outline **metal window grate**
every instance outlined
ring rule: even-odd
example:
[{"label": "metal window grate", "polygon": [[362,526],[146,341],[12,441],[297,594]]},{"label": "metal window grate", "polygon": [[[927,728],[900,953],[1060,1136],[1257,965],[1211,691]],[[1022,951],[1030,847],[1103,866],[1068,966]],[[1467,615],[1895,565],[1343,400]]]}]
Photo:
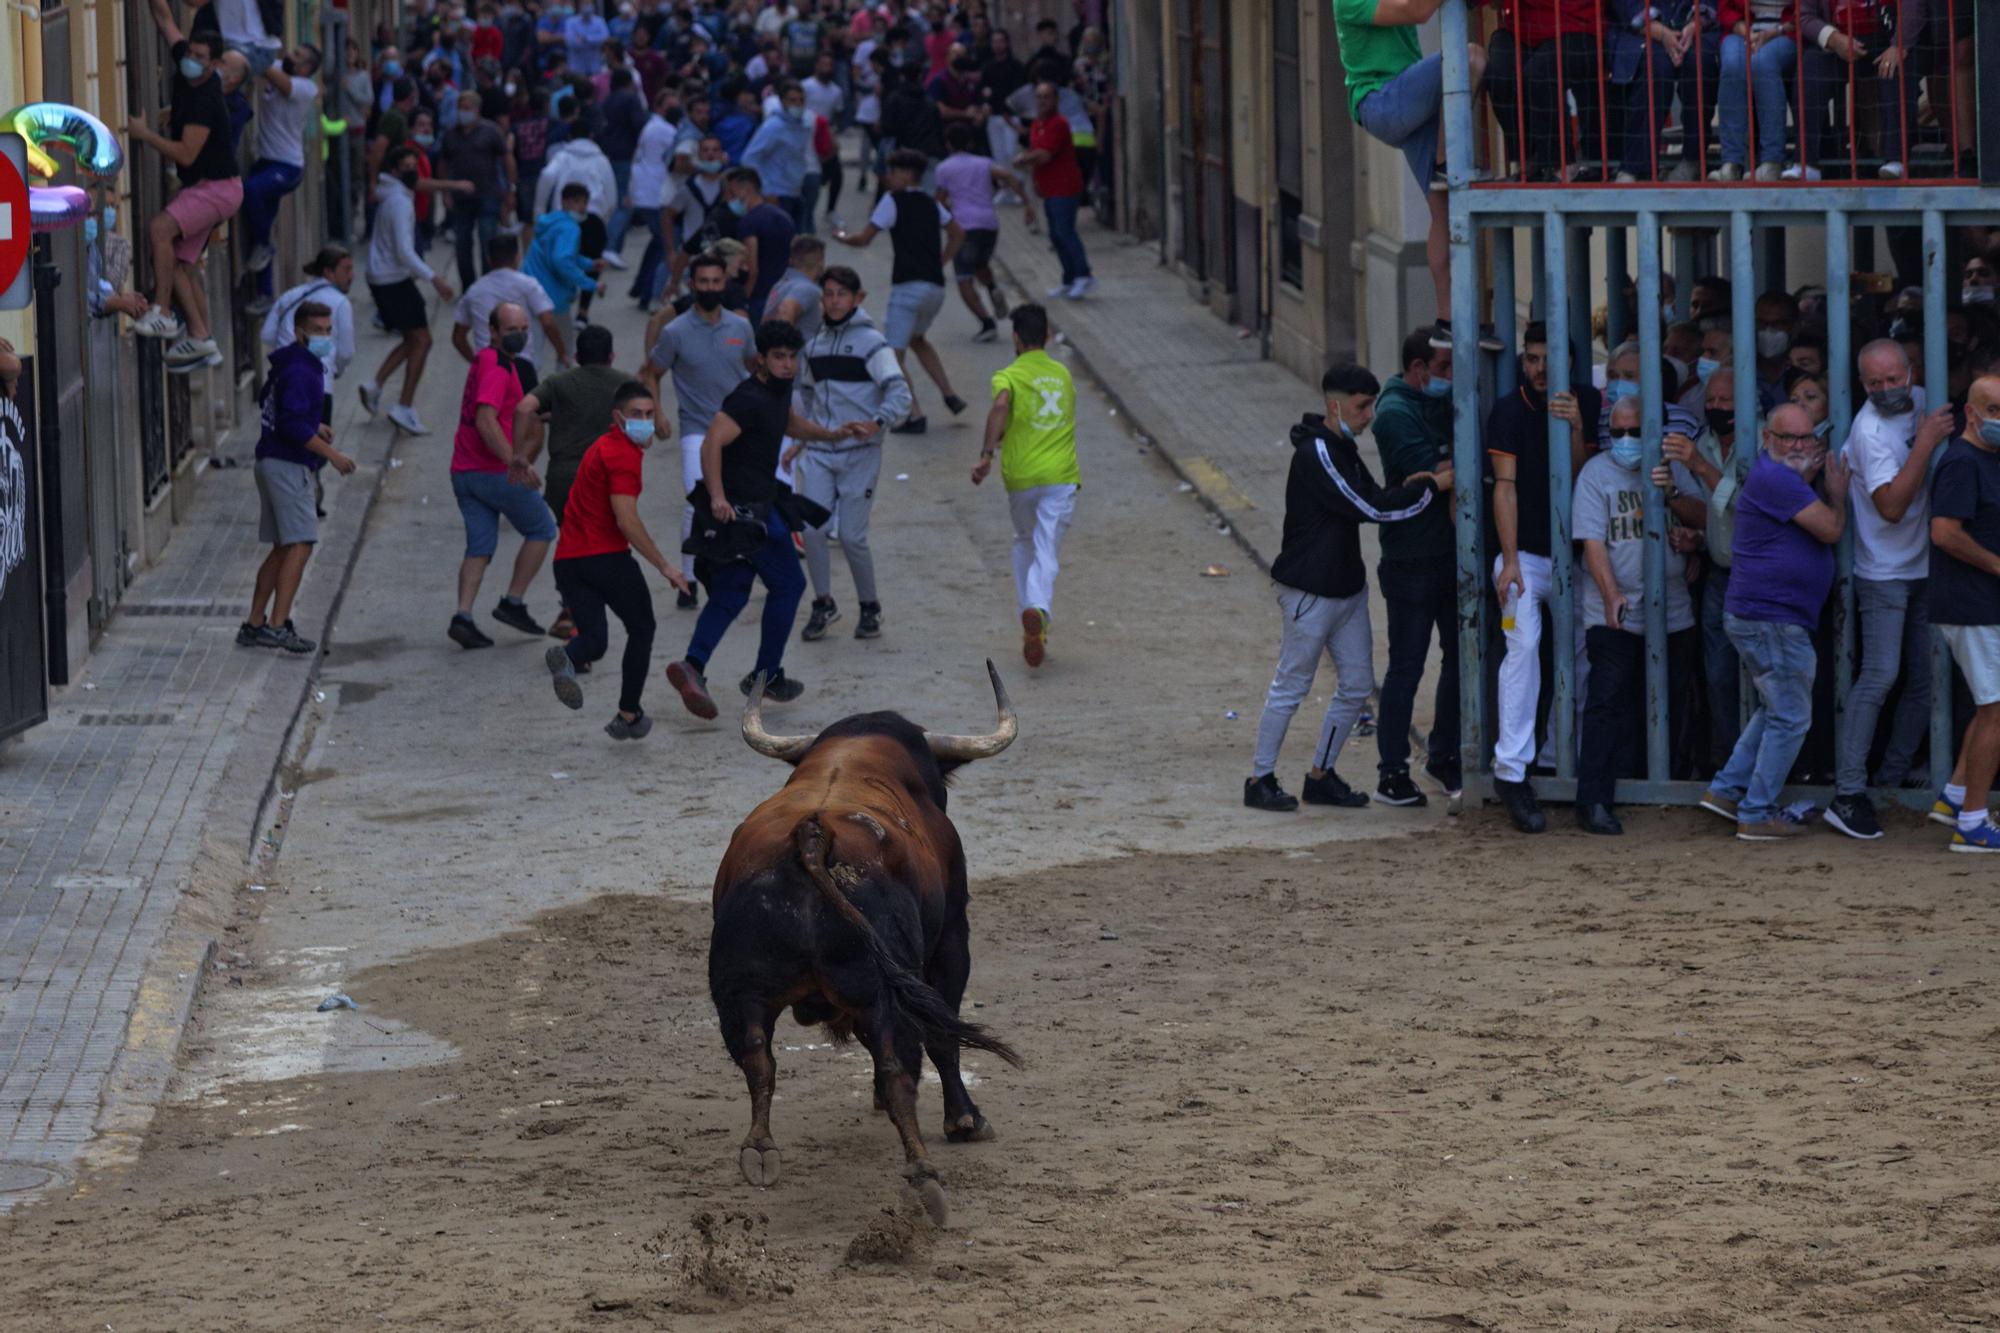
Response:
[{"label": "metal window grate", "polygon": [[119,609],[126,614],[140,616],[159,616],[241,618],[247,615],[248,609],[246,604],[210,601],[123,603]]},{"label": "metal window grate", "polygon": [[171,712],[131,713],[96,712],[79,714],[77,721],[77,726],[160,726],[173,725],[177,720],[177,715]]}]

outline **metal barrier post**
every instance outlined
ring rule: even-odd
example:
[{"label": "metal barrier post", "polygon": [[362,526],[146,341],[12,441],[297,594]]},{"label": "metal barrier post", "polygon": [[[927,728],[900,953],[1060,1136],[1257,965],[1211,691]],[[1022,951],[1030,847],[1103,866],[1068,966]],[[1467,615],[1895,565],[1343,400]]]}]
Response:
[{"label": "metal barrier post", "polygon": [[[1461,765],[1467,776],[1483,770],[1488,749],[1483,671],[1487,631],[1488,601],[1483,537],[1484,461],[1480,446],[1479,376],[1471,371],[1479,362],[1479,290],[1475,224],[1464,207],[1463,187],[1472,158],[1472,108],[1465,6],[1455,3],[1444,6],[1442,34],[1447,178],[1452,187],[1449,238],[1451,283],[1450,308],[1454,337],[1453,407],[1458,619],[1461,709]],[[1512,310],[1497,312],[1511,340]],[[1511,252],[1501,266],[1511,274]]]},{"label": "metal barrier post", "polygon": [[1497,394],[1505,396],[1514,392],[1518,383],[1518,369],[1515,353],[1515,336],[1517,304],[1514,231],[1510,228],[1492,229],[1492,273],[1494,325],[1503,350],[1498,355],[1495,373]]},{"label": "metal barrier post", "polygon": [[[1833,596],[1836,659],[1835,678],[1835,734],[1839,736],[1853,679],[1857,629],[1853,523],[1849,523],[1836,547],[1836,578]],[[1827,362],[1830,371],[1827,386],[1832,439],[1843,452],[1851,428],[1853,413],[1851,373],[1835,373],[1854,364],[1850,320],[1829,318]],[[1850,234],[1847,215],[1843,210],[1828,211],[1825,221],[1827,310],[1844,312],[1850,309]]]},{"label": "metal barrier post", "polygon": [[[1549,416],[1548,468],[1551,534],[1550,591],[1543,619],[1544,633],[1551,640],[1554,679],[1550,718],[1558,777],[1566,781],[1575,777],[1574,712],[1575,621],[1572,589],[1573,555],[1569,539],[1573,475],[1571,431],[1568,424]],[[1561,213],[1549,212],[1543,221],[1544,253],[1549,290],[1547,326],[1548,397],[1571,390],[1571,284],[1569,278],[1570,228]]]},{"label": "metal barrier post", "polygon": [[1624,289],[1630,277],[1625,228],[1613,226],[1605,228],[1607,308],[1607,326],[1605,344],[1607,350],[1618,347],[1631,333],[1633,324]]},{"label": "metal barrier post", "polygon": [[1657,215],[1649,210],[1638,213],[1637,295],[1643,454],[1641,486],[1645,536],[1643,579],[1645,592],[1647,778],[1660,783],[1669,779],[1669,694],[1666,607],[1667,512],[1663,493],[1651,483],[1651,470],[1660,465],[1665,403],[1661,374],[1660,229]]},{"label": "metal barrier post", "polygon": [[1693,286],[1696,276],[1696,242],[1693,229],[1685,227],[1671,228],[1674,261],[1672,273],[1674,278],[1676,315],[1679,321],[1688,321]]},{"label": "metal barrier post", "polygon": [[[1926,404],[1931,409],[1948,402],[1948,373],[1945,319],[1944,267],[1946,250],[1944,216],[1938,209],[1926,209],[1922,221],[1922,284],[1925,295],[1925,334]],[[1931,633],[1932,704],[1930,736],[1932,784],[1938,790],[1948,783],[1955,763],[1951,702],[1952,698],[1953,664],[1941,630],[1933,626]],[[1943,453],[1933,456],[1933,469]]]}]

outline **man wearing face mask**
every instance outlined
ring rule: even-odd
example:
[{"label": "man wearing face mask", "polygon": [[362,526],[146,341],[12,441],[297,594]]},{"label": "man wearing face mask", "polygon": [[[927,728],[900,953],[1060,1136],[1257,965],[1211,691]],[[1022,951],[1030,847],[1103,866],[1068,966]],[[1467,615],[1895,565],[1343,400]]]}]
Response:
[{"label": "man wearing face mask", "polygon": [[[1386,608],[1389,662],[1381,685],[1377,731],[1380,779],[1374,798],[1394,806],[1424,806],[1428,799],[1409,777],[1410,725],[1433,630],[1437,633],[1441,660],[1425,769],[1450,797],[1461,790],[1455,536],[1449,505],[1432,504],[1414,518],[1382,527],[1378,581]],[[1376,406],[1373,429],[1387,487],[1402,486],[1411,475],[1429,471],[1450,457],[1452,432],[1452,350],[1431,346],[1431,327],[1414,330],[1401,344],[1402,373],[1387,380]]]},{"label": "man wearing face mask", "polygon": [[801,200],[806,157],[810,150],[812,129],[806,118],[805,94],[799,83],[787,81],[779,89],[780,108],[777,114],[767,115],[752,137],[742,157],[742,165],[757,172],[765,199],[785,211],[795,229],[802,223]]},{"label": "man wearing face mask", "polygon": [[256,162],[243,184],[243,212],[249,231],[248,267],[258,273],[259,297],[268,301],[272,290],[270,268],[275,253],[270,243],[279,203],[303,181],[305,162],[304,137],[307,117],[318,96],[317,75],[322,63],[321,52],[311,44],[301,44],[287,57],[264,68],[256,124]]},{"label": "man wearing face mask", "polygon": [[1829,825],[1853,838],[1872,840],[1884,836],[1869,797],[1868,761],[1881,709],[1900,676],[1904,686],[1874,785],[1897,788],[1905,780],[1928,728],[1931,699],[1927,584],[1930,562],[1928,487],[1932,454],[1954,434],[1953,412],[1947,406],[1927,415],[1923,389],[1912,386],[1909,361],[1898,344],[1885,339],[1869,343],[1860,353],[1859,366],[1868,401],[1856,415],[1842,455],[1852,471],[1853,556],[1862,658],[1839,723],[1836,754],[1836,796],[1823,817]]},{"label": "man wearing face mask", "polygon": [[1416,520],[1443,500],[1453,481],[1448,459],[1406,475],[1400,486],[1378,487],[1358,453],[1356,438],[1370,427],[1380,386],[1372,373],[1357,364],[1332,366],[1322,379],[1326,415],[1307,414],[1293,429],[1282,546],[1271,570],[1283,619],[1279,659],[1258,726],[1252,775],[1244,781],[1245,807],[1276,812],[1296,811],[1300,800],[1281,788],[1274,773],[1290,720],[1309,693],[1322,655],[1332,658],[1337,681],[1302,790],[1305,802],[1352,810],[1369,804],[1367,794],[1353,790],[1333,769],[1339,753],[1374,686],[1372,636],[1359,528],[1364,521],[1389,525]]},{"label": "man wearing face mask", "polygon": [[571,709],[581,709],[583,700],[577,670],[604,657],[608,647],[607,611],[617,616],[626,633],[618,711],[604,729],[614,740],[641,739],[652,729],[641,703],[656,625],[651,596],[633,550],[681,592],[688,589],[685,577],[660,551],[638,514],[644,459],[656,436],[657,403],[646,385],[629,380],[616,390],[611,407],[611,426],[586,451],[567,494],[553,570],[558,591],[574,619],[575,633],[566,643],[548,647],[544,658],[558,699]]},{"label": "man wearing face mask", "polygon": [[588,187],[576,182],[562,187],[561,207],[538,218],[524,271],[541,285],[553,306],[556,321],[567,333],[578,291],[595,290],[603,260],[586,258],[581,249],[581,236],[589,198]]},{"label": "man wearing face mask", "polygon": [[318,534],[315,477],[328,461],[343,475],[355,471],[354,461],[333,446],[333,430],[321,420],[326,377],[322,361],[334,351],[333,314],[329,306],[308,301],[298,306],[293,317],[294,341],[272,353],[262,398],[262,426],[254,468],[259,501],[259,537],[272,548],[257,572],[249,618],[239,626],[235,642],[240,646],[280,648],[297,655],[312,652],[316,643],[297,634],[291,619],[292,606]]},{"label": "man wearing face mask", "polygon": [[1961,303],[1968,307],[1979,305],[1992,306],[2000,292],[1994,264],[1983,256],[1975,255],[1964,266],[1961,293]]},{"label": "man wearing face mask", "polygon": [[[1640,345],[1636,339],[1628,339],[1611,352],[1606,369],[1607,378],[1599,422],[1599,438],[1608,438],[1611,412],[1617,403],[1628,398],[1637,399],[1641,393],[1640,374]],[[1673,368],[1663,364],[1664,430],[1691,438],[1699,434],[1701,419],[1698,412],[1687,408],[1677,401],[1678,381],[1667,377]]]},{"label": "man wearing face mask", "polygon": [[459,94],[457,122],[444,135],[436,172],[440,178],[468,182],[473,188],[452,198],[448,206],[460,287],[471,288],[477,276],[492,266],[487,251],[504,222],[511,221],[515,191],[515,167],[506,136],[499,126],[483,116],[478,94],[470,91]]},{"label": "man wearing face mask", "polygon": [[1736,428],[1734,374],[1729,369],[1717,369],[1710,374],[1703,388],[1704,427],[1692,442],[1683,434],[1669,434],[1663,441],[1663,459],[1686,467],[1697,483],[1690,493],[1703,504],[1699,522],[1703,528],[1707,558],[1702,578],[1701,632],[1703,671],[1711,721],[1710,755],[1718,763],[1734,750],[1740,731],[1740,663],[1724,624],[1737,505],[1743,481],[1754,459],[1754,450],[1734,448]]},{"label": "man wearing face mask", "polygon": [[[1786,403],[1770,414],[1762,448],[1743,483],[1735,529],[1724,625],[1757,690],[1758,705],[1731,754],[1700,800],[1701,808],[1735,823],[1739,841],[1785,841],[1805,835],[1806,826],[1783,819],[1776,804],[1810,725],[1817,662],[1813,636],[1834,575],[1834,548],[1846,528],[1849,472],[1841,457],[1828,455],[1805,409]],[[1821,500],[1811,484],[1824,470],[1826,498]]]},{"label": "man wearing face mask", "polygon": [[[1572,531],[1582,550],[1583,576],[1578,579],[1577,612],[1584,626],[1589,668],[1578,758],[1575,815],[1579,827],[1592,834],[1619,835],[1624,830],[1613,811],[1617,778],[1641,770],[1645,752],[1646,596],[1645,561],[1648,540],[1644,510],[1646,480],[1642,475],[1641,402],[1636,396],[1624,396],[1610,409],[1608,447],[1586,462],[1576,481],[1572,501]],[[1681,549],[1670,543],[1666,552],[1664,585],[1671,735],[1679,735],[1683,685],[1693,676],[1699,639]],[[1693,491],[1696,480],[1682,464],[1667,463],[1670,486]]]},{"label": "man wearing face mask", "polygon": [[1969,387],[1965,432],[1946,446],[1931,488],[1931,548],[1928,589],[1929,619],[1940,628],[1977,709],[1963,736],[1952,778],[1933,807],[1932,819],[1957,826],[1950,848],[1953,852],[2000,853],[2000,834],[1987,809],[2000,759],[2000,377],[1988,374]]},{"label": "man wearing face mask", "polygon": [[1756,329],[1757,383],[1760,410],[1767,412],[1784,400],[1783,376],[1790,365],[1788,353],[1800,322],[1796,300],[1786,291],[1774,291],[1758,297],[1754,309]]},{"label": "man wearing face mask", "polygon": [[448,282],[429,267],[416,246],[415,192],[420,179],[414,148],[392,149],[377,185],[379,204],[367,260],[368,284],[377,310],[388,330],[402,336],[371,380],[357,387],[362,405],[371,417],[379,411],[384,384],[400,365],[404,369],[400,401],[388,409],[387,415],[401,430],[416,436],[430,433],[412,406],[432,345],[428,310],[417,280],[427,280],[445,301],[456,295]]}]

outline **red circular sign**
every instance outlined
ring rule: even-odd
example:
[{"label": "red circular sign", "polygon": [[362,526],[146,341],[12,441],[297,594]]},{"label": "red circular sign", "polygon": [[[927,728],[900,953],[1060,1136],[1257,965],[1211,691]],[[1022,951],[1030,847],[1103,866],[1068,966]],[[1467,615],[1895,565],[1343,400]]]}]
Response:
[{"label": "red circular sign", "polygon": [[32,228],[27,184],[10,158],[0,152],[0,294],[4,293],[13,283],[26,261],[30,250]]}]

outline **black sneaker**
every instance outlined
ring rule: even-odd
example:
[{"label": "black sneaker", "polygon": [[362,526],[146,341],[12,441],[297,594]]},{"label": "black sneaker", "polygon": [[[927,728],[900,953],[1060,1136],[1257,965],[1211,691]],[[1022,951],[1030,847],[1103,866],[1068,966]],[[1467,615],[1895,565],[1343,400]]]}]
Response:
[{"label": "black sneaker", "polygon": [[1575,817],[1579,828],[1588,833],[1605,836],[1621,836],[1624,831],[1621,824],[1609,806],[1601,804],[1580,804],[1575,807]]},{"label": "black sneaker", "polygon": [[699,603],[698,594],[692,584],[688,591],[677,593],[676,600],[676,608],[680,610],[693,610],[697,608]]},{"label": "black sneaker", "polygon": [[840,619],[841,614],[833,598],[814,598],[808,621],[800,634],[804,641],[817,641],[824,637],[830,624]]},{"label": "black sneaker", "polygon": [[540,637],[547,633],[547,629],[532,618],[523,602],[502,598],[490,613],[494,619],[529,635]]},{"label": "black sneaker", "polygon": [[448,636],[463,648],[469,650],[493,646],[494,640],[483,633],[469,615],[461,613],[453,616],[448,629]]},{"label": "black sneaker", "polygon": [[903,435],[917,435],[927,433],[927,419],[922,416],[915,416],[907,419],[899,425],[891,428],[889,433]]},{"label": "black sneaker", "polygon": [[289,618],[282,626],[272,627],[268,625],[263,628],[260,640],[263,646],[276,647],[295,654],[311,653],[317,646],[315,641],[302,637],[295,629]]},{"label": "black sneaker", "polygon": [[1333,771],[1329,770],[1323,777],[1315,778],[1308,775],[1302,784],[1302,798],[1306,803],[1349,809],[1360,808],[1369,804],[1368,794],[1355,791]]},{"label": "black sneaker", "polygon": [[263,646],[262,638],[262,627],[253,626],[246,621],[240,624],[235,637],[235,645],[240,646],[254,647]]},{"label": "black sneaker", "polygon": [[1885,836],[1869,798],[1865,793],[1836,797],[1823,815],[1824,821],[1845,835],[1860,840],[1877,840]]},{"label": "black sneaker", "polygon": [[1426,773],[1439,784],[1449,798],[1461,795],[1463,791],[1462,763],[1456,758],[1427,761],[1425,768]]},{"label": "black sneaker", "polygon": [[1541,833],[1547,829],[1547,821],[1534,792],[1526,781],[1514,782],[1494,778],[1493,786],[1515,827],[1521,832],[1531,834]]},{"label": "black sneaker", "polygon": [[648,715],[642,713],[629,721],[620,714],[615,714],[603,730],[614,740],[635,740],[644,738],[652,728],[652,718]]},{"label": "black sneaker", "polygon": [[979,343],[991,343],[997,341],[997,323],[991,318],[982,321],[979,329],[973,336],[972,341]]},{"label": "black sneaker", "polygon": [[872,639],[879,638],[881,634],[881,607],[879,603],[864,602],[860,604],[858,622],[853,636],[857,639]]},{"label": "black sneaker", "polygon": [[955,395],[949,395],[944,400],[946,407],[955,415],[962,414],[967,406],[966,400]]},{"label": "black sneaker", "polygon": [[1398,807],[1419,807],[1428,805],[1428,797],[1413,783],[1406,769],[1382,777],[1375,792],[1375,798],[1385,804]]},{"label": "black sneaker", "polygon": [[[766,682],[764,696],[767,701],[782,703],[794,701],[802,695],[805,687],[798,681],[788,676],[781,669]],[[739,688],[747,698],[755,688],[757,676],[754,671],[740,680]]]},{"label": "black sneaker", "polygon": [[[1438,319],[1429,341],[1432,348],[1443,349],[1453,347],[1452,323],[1447,319]],[[1504,350],[1504,345],[1491,325],[1481,325],[1479,329],[1478,345],[1481,350],[1496,352]]]},{"label": "black sneaker", "polygon": [[1280,787],[1274,774],[1266,774],[1260,777],[1246,779],[1244,785],[1243,804],[1248,808],[1276,812],[1292,812],[1297,810],[1300,801]]}]

